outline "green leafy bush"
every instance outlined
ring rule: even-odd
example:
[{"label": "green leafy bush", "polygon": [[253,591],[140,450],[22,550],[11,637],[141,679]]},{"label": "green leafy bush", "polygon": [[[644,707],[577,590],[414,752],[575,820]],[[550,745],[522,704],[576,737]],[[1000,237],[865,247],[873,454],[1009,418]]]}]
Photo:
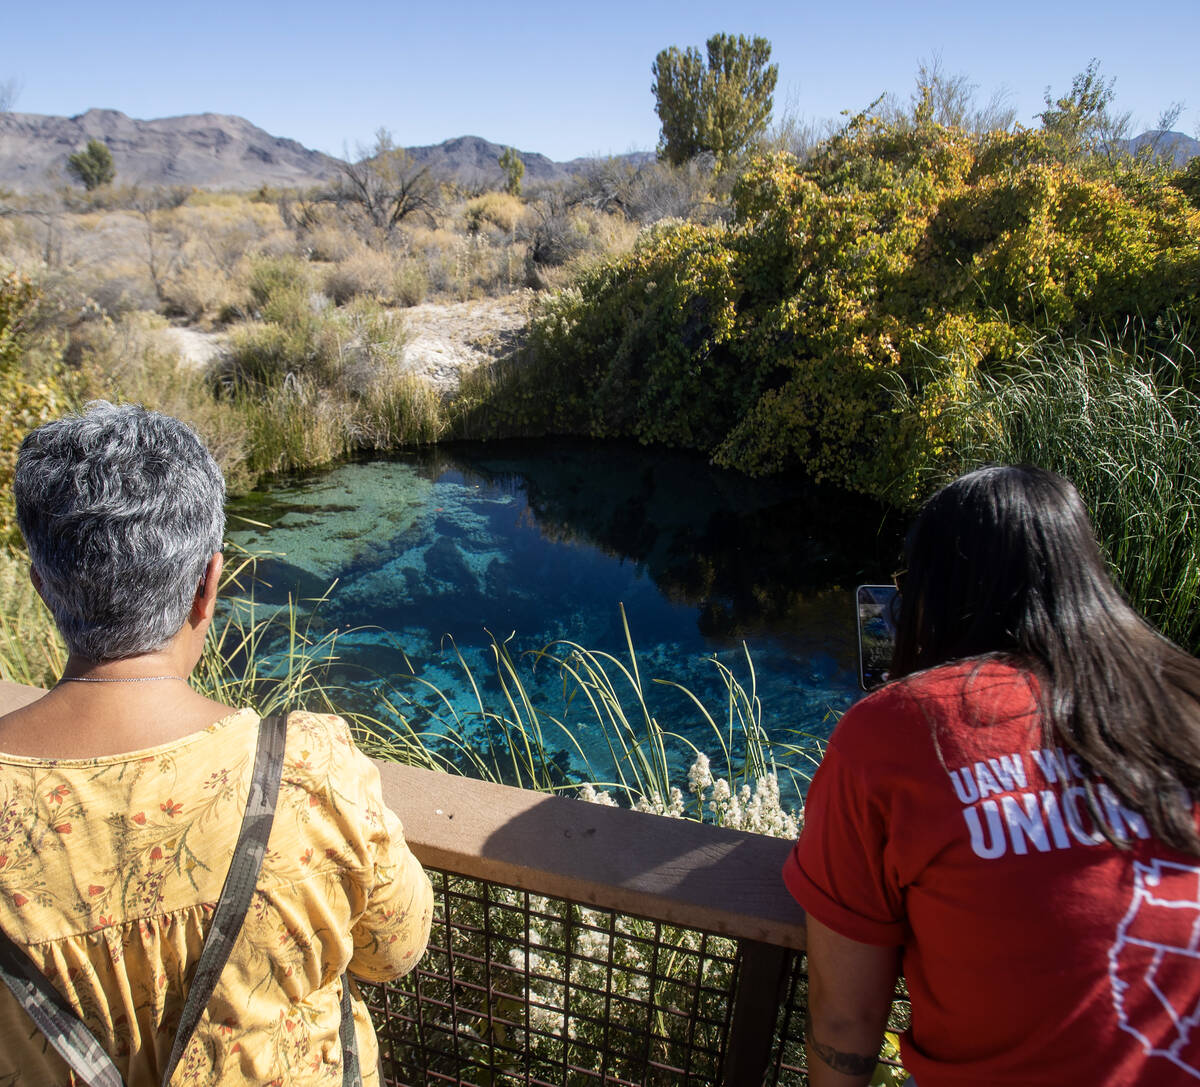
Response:
[{"label": "green leafy bush", "polygon": [[[491,391],[464,406],[462,428],[473,433],[589,433],[703,449],[723,465],[758,474],[794,469],[896,502],[916,494],[921,468],[945,455],[955,440],[953,418],[942,418],[943,405],[983,374],[1017,357],[1019,346],[1052,331],[1070,336],[1100,325],[1118,328],[1133,317],[1152,324],[1169,312],[1200,315],[1200,215],[1164,172],[1144,163],[1064,164],[1044,133],[1021,130],[978,138],[928,121],[902,126],[859,117],[803,165],[785,153],[754,159],[733,189],[733,222],[725,225],[664,224],[645,233],[631,253],[582,275],[573,288],[550,299],[532,323],[526,360],[498,374]],[[902,409],[892,395],[898,383],[909,394]]]},{"label": "green leafy bush", "polygon": [[68,156],[66,167],[68,173],[82,184],[90,192],[113,181],[116,172],[113,157],[107,145],[95,138],[88,142],[85,149]]},{"label": "green leafy bush", "polygon": [[42,341],[45,337],[36,318],[42,295],[34,281],[15,272],[0,277],[0,544],[16,541],[17,537],[11,485],[20,443],[30,430],[67,410],[73,399],[74,383]]}]

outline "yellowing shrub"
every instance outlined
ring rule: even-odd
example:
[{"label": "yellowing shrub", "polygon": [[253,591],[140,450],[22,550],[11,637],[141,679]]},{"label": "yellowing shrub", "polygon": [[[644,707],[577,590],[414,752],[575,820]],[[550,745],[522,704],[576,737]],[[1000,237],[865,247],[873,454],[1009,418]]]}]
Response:
[{"label": "yellowing shrub", "polygon": [[463,213],[464,222],[468,232],[479,233],[486,224],[490,224],[509,234],[513,233],[527,212],[526,205],[518,196],[500,192],[488,192],[466,203]]},{"label": "yellowing shrub", "polygon": [[[665,224],[643,235],[632,252],[584,273],[572,288],[548,300],[531,324],[529,358],[472,410],[472,431],[622,435],[705,450],[719,463],[756,474],[794,469],[895,501],[912,497],[920,469],[952,447],[955,434],[940,419],[940,406],[983,371],[1013,363],[1017,347],[1050,330],[1069,335],[1094,326],[1179,313],[1200,322],[1200,215],[1167,175],[1134,164],[1115,172],[1056,162],[1034,133],[994,134],[981,139],[931,123],[902,126],[863,121],[831,141],[804,166],[786,154],[753,160],[733,188],[733,221],[727,225]],[[899,389],[911,394],[903,411],[896,406]]]}]

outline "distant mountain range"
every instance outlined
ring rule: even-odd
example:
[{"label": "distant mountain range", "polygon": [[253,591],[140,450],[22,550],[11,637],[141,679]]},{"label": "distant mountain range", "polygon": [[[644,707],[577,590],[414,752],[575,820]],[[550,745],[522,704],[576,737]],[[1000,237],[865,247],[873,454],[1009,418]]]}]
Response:
[{"label": "distant mountain range", "polygon": [[[505,146],[475,136],[463,136],[447,140],[440,144],[405,148],[417,162],[429,166],[434,173],[466,183],[500,184],[505,177],[497,161]],[[518,151],[525,167],[524,182],[551,182],[561,180],[578,172],[592,162],[593,158],[583,157],[563,162],[556,162],[538,153]],[[616,156],[637,165],[655,160],[655,152],[636,152]]]},{"label": "distant mountain range", "polygon": [[[323,184],[336,176],[339,159],[304,147],[296,141],[273,136],[240,116],[204,114],[149,120],[133,119],[115,110],[94,109],[72,118],[20,113],[0,113],[0,188],[25,193],[51,189],[69,182],[64,168],[69,155],[84,148],[90,139],[102,140],[112,152],[119,184],[246,190],[262,186],[303,188]],[[497,160],[505,146],[474,136],[460,136],[435,145],[406,148],[413,158],[441,177],[480,188],[501,183],[503,175]],[[1149,131],[1121,143],[1124,148],[1135,152],[1148,145],[1160,154],[1170,154],[1179,167],[1200,153],[1200,142],[1182,133]],[[584,157],[559,163],[535,152],[518,151],[525,165],[525,183],[552,182],[572,176],[593,160]],[[653,160],[653,152],[637,152],[619,157],[638,164]]]},{"label": "distant mountain range", "polygon": [[251,189],[265,183],[272,186],[309,186],[331,178],[336,173],[336,160],[293,141],[274,137],[242,118],[228,115],[204,114],[144,121],[133,119],[118,111],[94,109],[72,118],[20,113],[0,113],[0,186],[24,193],[49,189],[70,182],[64,167],[69,155],[84,148],[91,138],[106,143],[113,155],[118,183],[157,186],[181,185],[217,189]]},{"label": "distant mountain range", "polygon": [[1120,141],[1121,146],[1132,153],[1136,153],[1147,147],[1154,155],[1170,156],[1177,167],[1182,167],[1195,156],[1200,155],[1200,141],[1178,132],[1169,130],[1151,130],[1143,133],[1131,139]]},{"label": "distant mountain range", "polygon": [[[72,118],[22,113],[0,113],[0,188],[26,193],[51,189],[70,182],[64,168],[69,155],[84,148],[91,138],[104,142],[112,152],[118,184],[246,190],[262,186],[302,188],[322,184],[336,176],[339,159],[270,134],[237,115],[203,114],[141,121],[114,110],[94,109]],[[473,136],[461,136],[437,145],[406,148],[416,161],[427,166],[440,177],[474,185],[498,184],[504,177],[497,160],[505,146]],[[590,159],[559,163],[537,153],[521,151],[527,182],[556,181],[579,171]],[[653,160],[653,152],[621,156],[637,162]]]}]

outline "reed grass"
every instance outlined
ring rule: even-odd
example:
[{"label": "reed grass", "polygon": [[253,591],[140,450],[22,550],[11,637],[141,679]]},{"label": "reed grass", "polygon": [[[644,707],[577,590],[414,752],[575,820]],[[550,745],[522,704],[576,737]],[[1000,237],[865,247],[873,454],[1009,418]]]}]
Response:
[{"label": "reed grass", "polygon": [[1132,604],[1173,640],[1193,654],[1200,652],[1200,554],[1196,543],[1200,515],[1200,399],[1195,381],[1196,361],[1187,329],[1180,326],[1152,344],[1144,334],[1122,337],[1098,335],[1086,340],[1050,339],[1032,344],[1005,372],[977,375],[941,406],[939,419],[955,437],[951,456],[927,471],[929,490],[962,472],[986,463],[1029,463],[1061,472],[1075,483],[1090,510],[1107,558]]},{"label": "reed grass", "polygon": [[[414,734],[408,722],[419,716],[429,719],[420,736],[433,739],[436,756],[457,772],[518,787],[551,792],[575,792],[584,783],[612,793],[627,806],[669,807],[669,797],[689,791],[678,769],[699,755],[712,756],[715,772],[727,778],[734,793],[770,774],[783,779],[790,798],[802,795],[819,759],[821,741],[796,730],[773,738],[763,725],[752,660],[744,646],[747,676],[744,684],[724,662],[712,658],[724,691],[719,703],[708,702],[675,680],[643,677],[627,619],[621,608],[626,647],[620,656],[561,640],[513,657],[509,640],[491,639],[490,651],[500,694],[491,698],[457,646],[450,644],[474,705],[466,712],[441,689],[414,674],[391,681],[375,691],[389,718],[403,722],[402,745]],[[695,712],[712,744],[707,751],[693,739],[663,726],[654,710],[654,687],[676,692]],[[562,698],[552,709],[535,692],[536,674],[551,670]],[[404,757],[391,752],[392,737],[386,726],[365,741],[372,752],[384,758]],[[603,758],[586,752],[578,737],[599,735]],[[433,694],[434,710],[419,698]],[[692,810],[696,819],[705,817],[699,805]]]},{"label": "reed grass", "polygon": [[67,652],[48,611],[30,582],[28,557],[16,550],[0,549],[0,680],[36,687],[45,687],[54,683],[61,674],[67,660]]},{"label": "reed grass", "polygon": [[[816,758],[812,745],[772,739],[763,726],[752,661],[746,650],[747,686],[730,667],[714,659],[725,693],[719,704],[709,704],[680,683],[662,678],[644,679],[624,611],[625,653],[619,657],[563,640],[514,657],[508,641],[492,637],[490,650],[498,694],[491,692],[454,643],[448,642],[475,705],[465,711],[443,690],[417,675],[407,657],[408,674],[387,679],[351,665],[339,648],[349,631],[322,629],[319,612],[335,585],[318,599],[261,606],[246,589],[253,584],[257,556],[232,551],[223,577],[222,600],[191,684],[208,698],[267,714],[291,707],[346,717],[363,749],[376,757],[540,791],[574,793],[585,783],[616,794],[627,806],[665,807],[674,790],[682,796],[686,782],[677,779],[681,761],[703,753],[696,742],[661,725],[651,705],[653,686],[679,693],[707,727],[715,770],[727,776],[734,792],[770,774],[784,776],[791,797],[799,797]],[[16,552],[0,553],[0,679],[38,687],[53,685],[68,657],[46,609],[28,582],[26,559]],[[540,703],[535,678],[547,669],[554,669],[562,694],[560,712]],[[606,758],[589,757],[577,738],[599,729]],[[693,816],[705,817],[698,803]]]}]

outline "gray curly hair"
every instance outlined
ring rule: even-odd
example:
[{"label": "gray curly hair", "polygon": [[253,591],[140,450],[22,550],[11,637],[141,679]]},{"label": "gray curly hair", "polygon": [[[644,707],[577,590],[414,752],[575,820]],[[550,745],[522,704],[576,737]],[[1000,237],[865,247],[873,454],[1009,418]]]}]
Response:
[{"label": "gray curly hair", "polygon": [[14,481],[18,522],[45,600],[70,651],[92,660],[112,660],[161,649],[182,629],[210,556],[221,549],[224,526],[224,482],[219,468],[197,435],[181,421],[136,405],[94,401],[83,412],[43,425],[26,436],[19,451]]}]

